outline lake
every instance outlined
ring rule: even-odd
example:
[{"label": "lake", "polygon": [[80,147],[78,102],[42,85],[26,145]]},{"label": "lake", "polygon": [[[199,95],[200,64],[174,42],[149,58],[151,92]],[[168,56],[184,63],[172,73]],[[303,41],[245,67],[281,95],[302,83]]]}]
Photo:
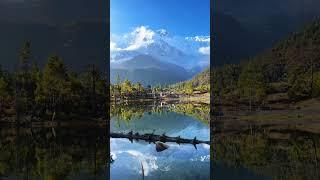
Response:
[{"label": "lake", "polygon": [[212,131],[214,142],[212,150],[212,165],[213,179],[249,180],[262,179],[307,180],[316,180],[320,179],[320,122],[317,116],[310,117],[311,112],[305,113],[300,110],[298,112],[285,110],[257,111],[251,112],[238,108],[231,110],[223,110],[223,116],[215,116]]},{"label": "lake", "polygon": [[[165,143],[170,147],[162,152],[157,152],[154,143],[124,139],[110,139],[111,153],[113,160],[110,166],[110,176],[107,164],[110,155],[107,149],[107,140],[106,127],[80,125],[76,126],[46,127],[16,127],[12,125],[0,125],[0,179],[10,180],[17,179],[44,179],[59,180],[68,179],[73,180],[80,179],[109,179],[113,180],[122,179],[143,179],[142,166],[145,179],[200,179],[231,180],[290,179],[302,180],[307,179],[316,180],[320,179],[320,124],[319,119],[299,114],[295,119],[291,113],[289,118],[276,118],[282,113],[278,111],[250,112],[235,110],[237,111],[225,111],[222,116],[213,116],[213,125],[211,129],[211,135],[213,142],[211,147],[205,144],[200,144],[195,147],[190,144]],[[115,132],[132,132],[163,134],[174,137],[179,136],[192,139],[196,136],[200,140],[209,140],[210,134],[209,122],[210,118],[210,109],[208,105],[192,103],[187,104],[175,103],[140,102],[133,104],[119,104],[111,107],[111,114],[110,131]]]},{"label": "lake", "polygon": [[107,169],[106,154],[108,154],[106,148],[106,137],[105,128],[79,128],[72,127],[68,128],[64,127],[50,128],[19,128],[8,126],[10,127],[1,127],[0,136],[0,179],[6,180],[27,179],[64,180],[63,179],[79,180],[96,179],[107,179]]},{"label": "lake", "polygon": [[[205,180],[210,178],[210,146],[206,144],[201,144],[197,145],[197,149],[191,144],[186,144],[166,143],[170,147],[162,152],[156,152],[155,144],[143,141],[135,141],[131,142],[127,139],[110,139],[111,153],[114,162],[111,164],[110,173],[111,180],[138,179],[143,179],[142,170],[143,166],[144,179],[194,179]],[[148,105],[136,104],[126,106],[116,105],[111,112],[111,119],[110,128],[111,132],[122,132],[127,133],[132,130],[141,134],[150,133],[154,132],[154,134],[160,135],[164,133],[168,136],[173,137],[181,136],[181,138],[188,138],[192,139],[196,136],[200,140],[210,140],[210,134],[209,121],[199,118],[193,113],[193,109],[188,105],[171,104],[162,106],[150,104]],[[210,109],[207,105],[206,109]]]}]

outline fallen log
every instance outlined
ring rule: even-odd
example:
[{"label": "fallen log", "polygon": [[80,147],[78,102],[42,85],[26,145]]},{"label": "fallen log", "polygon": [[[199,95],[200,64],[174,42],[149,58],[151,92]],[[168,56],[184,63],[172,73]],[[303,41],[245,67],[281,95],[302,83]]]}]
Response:
[{"label": "fallen log", "polygon": [[150,134],[145,134],[133,133],[132,131],[128,133],[112,133],[111,131],[110,136],[112,138],[126,138],[130,140],[131,142],[134,140],[142,140],[146,141],[150,143],[154,143],[157,141],[164,142],[162,143],[171,142],[175,142],[178,144],[194,144],[192,145],[201,144],[206,144],[210,145],[210,141],[207,141],[199,140],[195,137],[192,139],[181,138],[180,136],[176,137],[171,137],[167,136],[164,134],[160,135],[156,135],[152,133]]}]

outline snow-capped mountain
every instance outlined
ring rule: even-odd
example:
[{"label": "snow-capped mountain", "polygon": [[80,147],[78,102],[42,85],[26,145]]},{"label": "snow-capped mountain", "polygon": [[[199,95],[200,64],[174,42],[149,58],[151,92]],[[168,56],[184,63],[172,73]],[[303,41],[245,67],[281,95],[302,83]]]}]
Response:
[{"label": "snow-capped mountain", "polygon": [[186,69],[190,69],[196,66],[207,66],[209,63],[209,56],[197,52],[199,49],[205,46],[208,46],[208,42],[198,40],[201,38],[194,39],[186,37],[187,38],[182,38],[171,36],[166,30],[162,29],[154,31],[143,26],[138,28],[134,32],[130,33],[131,39],[128,40],[127,46],[122,48],[114,46],[111,51],[111,68],[113,63],[117,64],[122,62],[133,58],[138,55],[148,55],[153,57],[161,61],[172,63],[180,66]]},{"label": "snow-capped mountain", "polygon": [[111,39],[110,47],[111,63],[111,81],[113,83],[118,74],[122,79],[126,78],[134,82],[139,82],[145,85],[164,84],[170,84],[180,82],[188,79],[202,70],[209,65],[209,55],[198,51],[202,48],[206,48],[209,45],[208,38],[200,37],[181,37],[171,36],[166,30],[162,29],[155,31],[143,26],[137,28],[129,34],[119,36],[121,43]]},{"label": "snow-capped mountain", "polygon": [[169,44],[165,41],[161,39],[157,40],[144,46],[142,46],[135,50],[122,49],[111,53],[111,63],[119,63],[133,58],[138,55],[148,55],[165,62],[169,62],[183,67],[186,68],[192,67],[195,63],[194,61],[196,61],[196,57],[189,55],[186,54],[177,48],[174,47]]}]

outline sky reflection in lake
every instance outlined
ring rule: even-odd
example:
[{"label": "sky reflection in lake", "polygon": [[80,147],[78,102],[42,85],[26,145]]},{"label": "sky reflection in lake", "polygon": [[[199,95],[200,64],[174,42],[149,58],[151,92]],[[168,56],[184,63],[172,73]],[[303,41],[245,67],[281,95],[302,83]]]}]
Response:
[{"label": "sky reflection in lake", "polygon": [[[144,175],[150,179],[209,179],[210,171],[210,146],[202,144],[198,145],[196,150],[192,144],[183,145],[179,145],[175,143],[166,143],[170,147],[166,150],[158,153],[155,148],[155,144],[142,141],[132,143],[126,139],[111,139],[110,141],[111,151],[114,161],[111,165],[111,179],[142,179],[142,165],[144,169]],[[154,129],[156,134],[166,133],[167,136],[179,136],[186,138],[192,138],[197,137],[197,139],[205,140],[209,140],[210,136],[209,126],[199,120],[187,115],[165,110],[160,113],[150,113],[146,112],[140,117],[135,117],[127,121],[122,120],[117,117],[113,117],[111,123],[111,132],[128,132],[130,131],[142,133],[152,133]]]}]

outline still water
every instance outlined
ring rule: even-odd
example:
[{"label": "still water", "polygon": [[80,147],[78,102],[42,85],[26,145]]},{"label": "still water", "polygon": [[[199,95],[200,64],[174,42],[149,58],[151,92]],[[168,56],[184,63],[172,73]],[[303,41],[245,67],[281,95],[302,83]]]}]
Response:
[{"label": "still water", "polygon": [[261,129],[257,129],[255,130],[232,134],[218,135],[214,138],[219,138],[215,144],[213,151],[212,162],[213,179],[221,179],[240,180],[244,179],[255,180],[265,179],[302,180],[316,180],[320,179],[320,169],[319,165],[320,147],[320,135],[293,130],[283,130],[282,132],[277,130],[265,131]]},{"label": "still water", "polygon": [[[197,145],[197,149],[191,144],[180,145],[175,143],[166,143],[170,147],[162,152],[156,152],[155,144],[142,141],[133,141],[132,143],[127,139],[110,139],[111,154],[114,161],[111,165],[110,173],[111,180],[140,179],[175,179],[192,180],[201,179],[205,180],[210,179],[210,146],[205,144]],[[192,139],[196,136],[200,140],[210,140],[210,130],[208,121],[199,119],[191,114],[187,114],[174,106],[160,108],[153,106],[145,107],[126,107],[119,107],[113,111],[110,126],[111,132],[130,132],[128,131],[138,132],[141,134],[153,132],[160,135],[165,132],[167,136],[175,137],[179,136]]]},{"label": "still water", "polygon": [[[211,147],[201,144],[195,149],[192,144],[180,145],[168,142],[169,148],[161,152],[157,152],[154,144],[142,141],[130,141],[126,139],[110,139],[111,153],[113,160],[110,166],[110,176],[107,164],[109,156],[106,131],[105,127],[60,127],[50,128],[40,127],[26,128],[11,126],[0,126],[0,179],[9,180],[17,179],[54,180],[98,179],[127,180],[143,179],[142,166],[144,174],[144,179],[176,179],[253,180],[267,179],[302,180],[320,180],[320,123],[318,119],[299,119],[286,121],[274,119],[245,121],[235,118],[241,116],[235,113],[234,117],[224,117],[214,119],[214,127],[210,133],[214,143]],[[164,133],[168,136],[180,136],[186,138],[195,138],[209,141],[209,107],[195,104],[179,104],[162,106],[143,104],[116,106],[112,107],[110,127],[112,132],[128,132],[151,133],[160,134]],[[233,113],[224,113],[228,115]],[[210,177],[210,168],[212,173]]]},{"label": "still water", "polygon": [[77,128],[73,127],[67,128],[27,128],[5,127],[1,127],[0,136],[0,179],[7,180],[27,179],[44,180],[61,180],[68,179],[72,180],[103,179],[107,178],[106,154],[108,154],[106,150],[106,139],[105,128]]},{"label": "still water", "polygon": [[[248,112],[244,110],[225,111],[223,116],[214,117],[214,127],[212,133],[214,143],[211,149],[212,153],[211,160],[212,160],[211,167],[213,174],[212,179],[249,180],[271,179],[292,180],[320,180],[320,122],[318,118],[302,118],[301,114],[294,117],[293,113],[286,113],[286,110],[276,110]],[[278,118],[282,113],[291,118]]]}]

